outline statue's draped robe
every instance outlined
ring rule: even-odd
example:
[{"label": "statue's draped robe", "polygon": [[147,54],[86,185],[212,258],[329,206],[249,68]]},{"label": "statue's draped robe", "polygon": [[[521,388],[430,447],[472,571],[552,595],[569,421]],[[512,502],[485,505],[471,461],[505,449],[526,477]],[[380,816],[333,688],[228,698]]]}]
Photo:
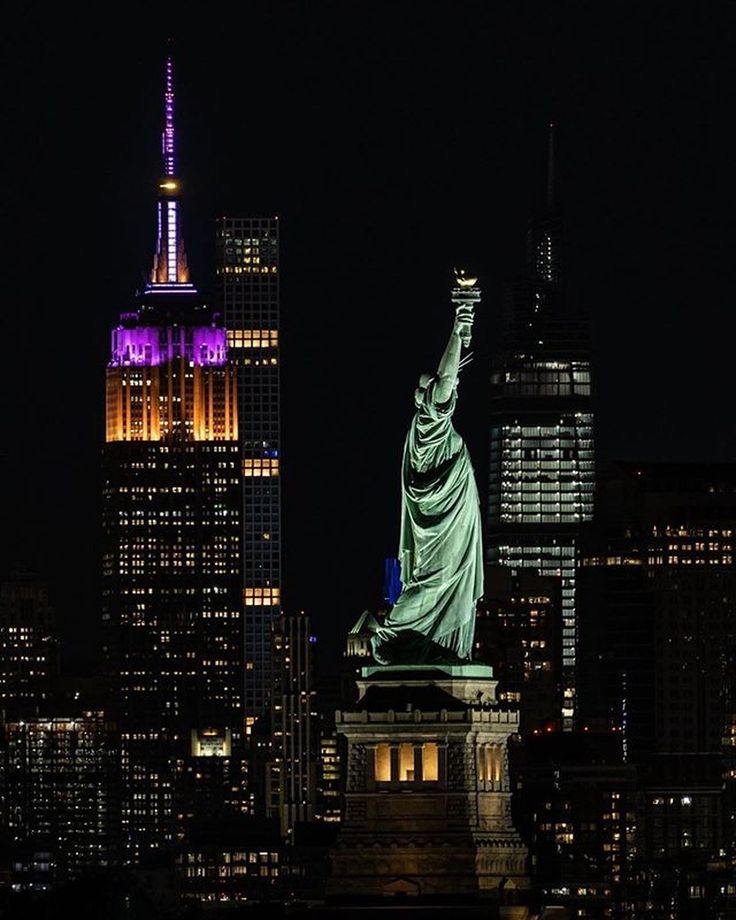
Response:
[{"label": "statue's draped robe", "polygon": [[455,389],[448,403],[439,406],[435,401],[436,379],[424,391],[423,399],[414,416],[405,442],[402,467],[402,508],[400,550],[402,592],[373,639],[374,658],[381,663],[420,663],[433,660],[466,660],[471,657],[476,604],[483,591],[483,565],[480,508],[474,473],[466,446],[451,421],[457,397]]}]

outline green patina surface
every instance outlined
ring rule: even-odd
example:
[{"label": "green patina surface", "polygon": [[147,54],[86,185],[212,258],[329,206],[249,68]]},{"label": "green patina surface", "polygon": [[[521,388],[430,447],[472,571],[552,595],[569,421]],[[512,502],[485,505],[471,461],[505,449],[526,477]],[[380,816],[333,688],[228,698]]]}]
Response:
[{"label": "green patina surface", "polygon": [[470,663],[457,665],[423,665],[419,664],[391,665],[373,665],[361,667],[361,677],[366,678],[384,675],[389,676],[400,673],[422,673],[434,672],[454,678],[461,679],[493,679],[493,668],[487,665]]},{"label": "green patina surface", "polygon": [[451,423],[456,404],[461,350],[469,344],[473,319],[473,304],[480,296],[476,288],[465,288],[452,296],[456,306],[455,322],[435,375],[422,374],[415,395],[415,411],[404,445],[402,468],[402,500],[400,550],[402,592],[382,624],[376,628],[372,640],[373,658],[381,665],[417,665],[442,666],[467,664],[472,657],[476,604],[483,592],[483,562],[480,502],[473,469],[466,445]]}]

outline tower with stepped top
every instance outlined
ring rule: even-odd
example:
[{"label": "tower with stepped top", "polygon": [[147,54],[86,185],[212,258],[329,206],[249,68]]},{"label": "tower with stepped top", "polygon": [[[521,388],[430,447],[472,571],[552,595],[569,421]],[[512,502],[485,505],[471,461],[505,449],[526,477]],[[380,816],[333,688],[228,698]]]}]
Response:
[{"label": "tower with stepped top", "polygon": [[218,316],[205,304],[190,278],[181,227],[180,179],[176,176],[173,71],[170,58],[165,69],[163,171],[158,190],[156,247],[150,278],[112,330],[110,357],[106,373],[106,435],[104,448],[102,609],[107,661],[117,700],[121,742],[122,816],[126,861],[135,862],[153,850],[173,844],[200,816],[215,817],[236,806],[238,775],[235,756],[242,736],[242,650],[240,462],[236,373],[228,363],[226,332]]}]

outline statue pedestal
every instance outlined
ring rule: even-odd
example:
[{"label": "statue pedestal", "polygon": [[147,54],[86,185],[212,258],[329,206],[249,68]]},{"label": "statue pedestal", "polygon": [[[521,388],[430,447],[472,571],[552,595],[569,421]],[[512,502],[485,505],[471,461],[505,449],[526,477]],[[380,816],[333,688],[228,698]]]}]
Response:
[{"label": "statue pedestal", "polygon": [[337,712],[337,728],[347,741],[347,782],[344,825],[333,851],[328,896],[331,900],[382,900],[395,895],[439,902],[459,899],[495,898],[501,903],[514,904],[513,890],[527,888],[526,850],[511,822],[507,754],[508,737],[518,729],[518,711],[501,707],[496,700],[492,669],[479,665],[455,666],[376,666],[364,668],[358,683],[360,698],[352,710]]}]

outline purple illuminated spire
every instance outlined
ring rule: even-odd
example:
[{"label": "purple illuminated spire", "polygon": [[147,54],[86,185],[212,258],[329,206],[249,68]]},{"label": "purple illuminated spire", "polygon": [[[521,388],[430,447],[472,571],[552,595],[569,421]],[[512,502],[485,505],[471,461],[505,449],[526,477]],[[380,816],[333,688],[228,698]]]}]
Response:
[{"label": "purple illuminated spire", "polygon": [[164,164],[164,175],[172,178],[175,174],[174,156],[175,152],[174,112],[173,67],[171,57],[166,59],[166,84],[164,100],[165,125],[162,137],[162,148]]},{"label": "purple illuminated spire", "polygon": [[174,115],[173,64],[171,57],[166,59],[164,103],[164,128],[162,134],[162,148],[164,175],[159,185],[157,246],[148,291],[193,291],[195,287],[190,283],[187,260],[180,228],[179,193],[180,184],[175,175],[175,138]]}]

